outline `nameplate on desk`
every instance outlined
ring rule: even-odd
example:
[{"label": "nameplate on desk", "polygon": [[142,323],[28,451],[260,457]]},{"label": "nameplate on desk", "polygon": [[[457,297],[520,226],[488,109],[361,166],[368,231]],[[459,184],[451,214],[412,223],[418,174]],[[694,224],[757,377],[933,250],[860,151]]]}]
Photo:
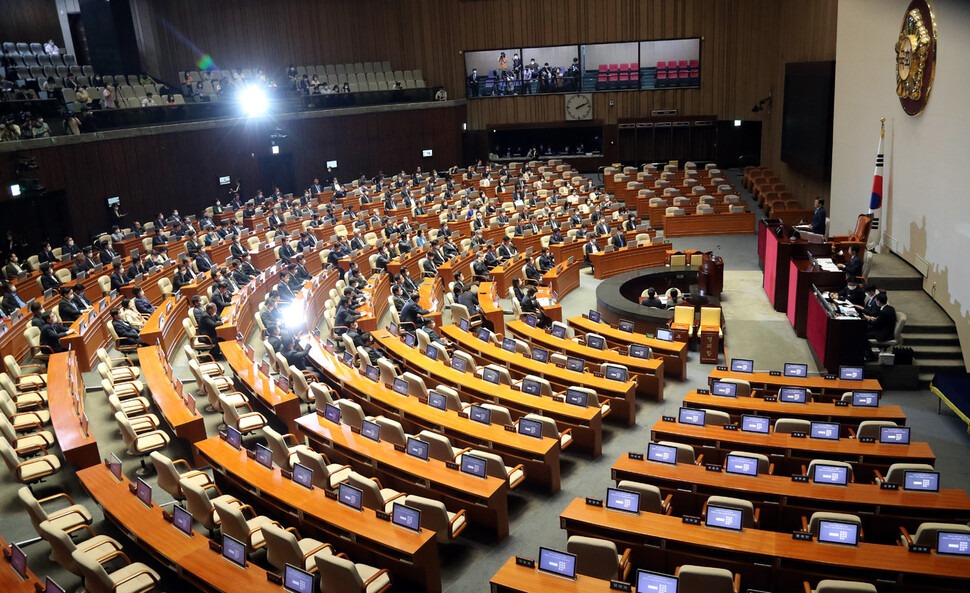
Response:
[{"label": "nameplate on desk", "polygon": [[722,466],[713,464],[706,464],[706,467],[705,465],[707,471],[716,472],[720,473],[723,469]]},{"label": "nameplate on desk", "polygon": [[350,428],[352,433],[355,434],[360,434],[361,430],[357,426],[351,425]]},{"label": "nameplate on desk", "polygon": [[793,432],[789,435],[793,438],[807,438],[807,437],[806,433],[802,432]]},{"label": "nameplate on desk", "polygon": [[709,395],[710,393],[710,391],[706,389],[700,389],[696,390],[698,394],[703,395]]},{"label": "nameplate on desk", "polygon": [[662,421],[667,422],[676,422],[676,418],[673,416],[669,416],[666,415],[662,416]]},{"label": "nameplate on desk", "polygon": [[281,585],[283,581],[282,576],[270,571],[266,572],[267,581],[273,584],[277,585]]},{"label": "nameplate on desk", "polygon": [[520,556],[516,556],[515,561],[517,565],[522,566],[529,568],[535,568],[535,560],[533,559]]},{"label": "nameplate on desk", "polygon": [[[224,431],[220,431],[219,434],[219,438],[224,441],[228,440],[227,439],[227,433]],[[323,414],[322,412],[318,410],[318,413]]]},{"label": "nameplate on desk", "polygon": [[280,470],[281,474],[281,477],[285,480],[291,480],[292,478],[292,472],[288,470],[282,469]]},{"label": "nameplate on desk", "polygon": [[779,371],[769,371],[769,375],[772,376],[780,376],[783,374]]},{"label": "nameplate on desk", "polygon": [[428,401],[429,400],[425,397],[419,396],[417,399],[420,404],[427,405]]},{"label": "nameplate on desk", "polygon": [[826,380],[835,380],[838,378],[834,375],[825,375],[824,378]]},{"label": "nameplate on desk", "polygon": [[917,545],[910,545],[907,550],[912,553],[927,554],[931,554],[931,547],[927,546]]},{"label": "nameplate on desk", "polygon": [[502,427],[509,432],[516,432],[516,427],[512,425],[506,425]]},{"label": "nameplate on desk", "polygon": [[792,539],[800,541],[812,541],[813,537],[810,532],[796,531],[792,533]]},{"label": "nameplate on desk", "polygon": [[459,464],[454,462],[445,462],[445,465],[447,469],[455,470],[459,470]]},{"label": "nameplate on desk", "polygon": [[738,430],[738,426],[734,424],[726,424],[721,427],[725,430],[733,431],[737,431]]},{"label": "nameplate on desk", "polygon": [[556,402],[565,402],[565,398],[561,396],[555,396],[551,399]]},{"label": "nameplate on desk", "polygon": [[396,452],[406,452],[406,447],[402,445],[396,444],[393,445]]},{"label": "nameplate on desk", "polygon": [[325,490],[325,496],[329,499],[334,500],[338,500],[338,493],[335,491]]},{"label": "nameplate on desk", "polygon": [[894,491],[899,490],[899,484],[894,483],[882,482],[880,485],[880,489],[883,490],[892,490]]},{"label": "nameplate on desk", "polygon": [[255,459],[255,451],[250,450],[246,449],[246,454],[249,459]]},{"label": "nameplate on desk", "polygon": [[861,437],[858,439],[860,443],[875,443],[876,439],[873,437]]},{"label": "nameplate on desk", "polygon": [[628,592],[632,592],[632,586],[628,583],[620,581],[614,580],[610,580],[610,589],[619,591]]},{"label": "nameplate on desk", "polygon": [[458,412],[458,417],[461,418],[468,419],[469,415],[465,412]]},{"label": "nameplate on desk", "polygon": [[595,378],[602,378],[604,377],[603,373],[595,372],[593,374]]},{"label": "nameplate on desk", "polygon": [[390,521],[391,518],[389,513],[380,510],[376,510],[375,513],[377,519],[385,521]]},{"label": "nameplate on desk", "polygon": [[766,402],[777,402],[777,396],[766,396],[762,399]]},{"label": "nameplate on desk", "polygon": [[597,507],[603,507],[603,500],[591,497],[586,497],[585,500],[587,505]]},{"label": "nameplate on desk", "polygon": [[164,521],[171,523],[173,522],[173,514],[168,511],[163,509],[162,512],[162,516]]},{"label": "nameplate on desk", "polygon": [[728,371],[728,368],[729,367],[720,365],[715,368],[719,371]]},{"label": "nameplate on desk", "polygon": [[137,484],[135,483],[129,483],[128,488],[131,494],[136,494],[137,490]]},{"label": "nameplate on desk", "polygon": [[325,411],[324,409],[316,408],[316,413],[318,416],[325,417],[326,412]]},{"label": "nameplate on desk", "polygon": [[701,517],[697,516],[684,515],[682,518],[682,523],[686,524],[697,525],[701,525]]},{"label": "nameplate on desk", "polygon": [[222,546],[218,542],[211,540],[210,539],[208,543],[209,545],[209,549],[216,552],[221,554],[222,550]]},{"label": "nameplate on desk", "polygon": [[834,403],[836,407],[847,407],[849,406],[849,402],[845,401],[835,401]]},{"label": "nameplate on desk", "polygon": [[636,460],[643,460],[644,458],[644,454],[642,453],[631,452],[633,451],[629,452],[628,451],[628,455],[629,459]]},{"label": "nameplate on desk", "polygon": [[807,475],[793,475],[792,474],[791,479],[793,482],[797,482],[808,483],[809,481],[809,476]]}]

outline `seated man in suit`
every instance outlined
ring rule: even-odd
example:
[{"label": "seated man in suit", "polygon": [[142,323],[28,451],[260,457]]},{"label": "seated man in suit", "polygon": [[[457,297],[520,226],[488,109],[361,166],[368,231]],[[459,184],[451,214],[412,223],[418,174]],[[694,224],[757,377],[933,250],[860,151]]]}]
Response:
[{"label": "seated man in suit", "polygon": [[41,279],[41,283],[43,290],[53,289],[58,290],[62,283],[57,277],[54,272],[54,268],[49,264],[44,264],[40,267],[42,272]]},{"label": "seated man in suit", "polygon": [[536,265],[532,257],[528,256],[523,270],[528,282],[535,285],[542,285],[542,273]]},{"label": "seated man in suit", "polygon": [[11,253],[8,258],[8,263],[3,269],[3,274],[6,279],[11,280],[16,280],[20,273],[24,271],[22,267],[20,266],[18,257],[16,253]]},{"label": "seated man in suit", "polygon": [[488,281],[489,273],[489,269],[486,262],[486,251],[483,250],[479,252],[475,260],[472,265],[472,276],[474,281],[479,282],[483,282]]},{"label": "seated man in suit", "polygon": [[510,238],[507,235],[503,237],[502,242],[497,251],[498,258],[503,262],[514,257],[518,254],[517,250]]},{"label": "seated man in suit", "polygon": [[406,330],[411,331],[423,327],[426,323],[424,316],[429,315],[430,311],[424,309],[419,305],[420,295],[417,291],[411,294],[410,299],[405,305],[401,311],[399,316],[402,324]]},{"label": "seated man in suit", "polygon": [[204,273],[210,271],[213,265],[213,263],[206,253],[203,251],[199,251],[196,256],[194,260],[199,273]]},{"label": "seated man in suit", "polygon": [[547,328],[551,327],[552,321],[544,312],[537,298],[537,291],[535,287],[529,287],[526,292],[525,296],[521,302],[521,308],[523,313],[530,313],[536,316],[537,320],[537,326],[543,328]]},{"label": "seated man in suit", "polygon": [[87,256],[87,250],[83,251],[75,256],[75,261],[71,268],[72,276],[73,278],[77,278],[80,273],[89,271],[94,268],[94,265]]},{"label": "seated man in suit", "polygon": [[843,289],[836,293],[831,293],[830,297],[845,301],[849,301],[853,306],[860,307],[865,302],[865,294],[858,282],[858,278],[847,272],[846,279],[847,285]]},{"label": "seated man in suit", "polygon": [[445,241],[442,247],[442,252],[445,258],[449,259],[453,257],[458,255],[460,252],[459,247],[455,245],[454,240],[449,236]]},{"label": "seated man in suit", "polygon": [[224,359],[218,342],[224,341],[217,334],[217,329],[223,322],[221,318],[217,315],[217,305],[211,301],[205,308],[205,314],[199,319],[198,326],[198,335],[208,337],[211,343],[215,345],[211,352],[214,359],[219,360]]},{"label": "seated man in suit", "polygon": [[888,297],[886,292],[881,292],[876,295],[875,300],[878,307],[876,314],[872,316],[868,315],[864,317],[868,322],[867,337],[881,342],[893,339],[894,335],[897,318],[895,309],[888,304]]},{"label": "seated man in suit", "polygon": [[333,334],[339,337],[349,328],[351,321],[357,320],[360,316],[351,306],[351,301],[349,296],[341,296],[335,315],[335,326],[333,329]]},{"label": "seated man in suit", "polygon": [[547,247],[542,247],[538,262],[539,268],[542,273],[544,273],[552,269],[556,266],[555,259],[553,255]]},{"label": "seated man in suit", "polygon": [[110,310],[112,326],[118,336],[121,345],[146,346],[149,345],[141,340],[138,329],[126,321],[122,317],[122,312],[120,308],[115,307]]},{"label": "seated man in suit", "polygon": [[75,296],[73,287],[61,287],[61,299],[58,305],[58,316],[65,324],[70,324],[81,317],[82,313],[80,309],[74,301]]},{"label": "seated man in suit", "polygon": [[611,239],[611,243],[615,249],[620,249],[626,246],[627,244],[626,240],[622,232],[618,229],[613,235]]},{"label": "seated man in suit", "polygon": [[229,286],[224,282],[218,284],[216,290],[213,291],[211,298],[212,303],[216,305],[216,314],[220,315],[223,310],[231,304],[231,296],[229,292]]},{"label": "seated man in suit", "polygon": [[468,311],[469,315],[473,316],[478,316],[481,320],[481,325],[491,331],[494,331],[494,324],[485,318],[484,313],[480,305],[478,294],[478,285],[470,282],[464,289],[458,300],[460,304],[464,306]]},{"label": "seated man in suit", "polygon": [[0,303],[0,307],[4,315],[8,316],[27,305],[17,294],[17,288],[12,282],[4,282],[5,293]]},{"label": "seated man in suit", "polygon": [[863,316],[875,316],[878,312],[878,304],[875,298],[878,293],[878,290],[875,284],[867,284],[864,290],[864,296],[862,304],[855,305],[855,308],[858,309]]},{"label": "seated man in suit", "polygon": [[855,277],[861,277],[863,269],[863,261],[859,254],[860,252],[858,245],[850,245],[848,249],[849,255],[848,261],[844,264],[840,264],[839,266],[847,275],[851,275]]},{"label": "seated man in suit", "polygon": [[591,235],[588,242],[583,246],[584,254],[584,261],[590,265],[591,269],[593,268],[593,265],[589,255],[601,251],[596,241],[595,236]]},{"label": "seated man in suit", "polygon": [[132,262],[127,269],[126,273],[129,278],[133,280],[140,274],[147,274],[147,268],[144,263],[142,254],[140,253],[132,258]]},{"label": "seated man in suit", "polygon": [[309,347],[305,348],[300,346],[295,335],[290,334],[282,339],[282,353],[288,365],[295,367],[300,371],[309,371],[316,376],[319,381],[323,378],[318,373],[307,361]]},{"label": "seated man in suit", "polygon": [[47,347],[54,353],[67,351],[60,343],[60,338],[72,332],[67,326],[55,322],[53,312],[47,311],[42,314],[43,325],[41,329],[40,344]]},{"label": "seated man in suit", "polygon": [[662,301],[658,298],[656,290],[653,288],[648,288],[647,296],[641,299],[640,304],[644,306],[652,307],[662,309],[666,308]]},{"label": "seated man in suit", "polygon": [[145,296],[143,288],[141,286],[137,286],[131,291],[133,292],[135,308],[141,315],[150,315],[154,312],[155,308],[147,297]]}]

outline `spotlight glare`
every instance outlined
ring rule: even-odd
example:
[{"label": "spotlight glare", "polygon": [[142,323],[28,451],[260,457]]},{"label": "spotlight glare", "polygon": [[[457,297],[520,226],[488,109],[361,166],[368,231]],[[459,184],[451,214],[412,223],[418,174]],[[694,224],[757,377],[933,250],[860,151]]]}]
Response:
[{"label": "spotlight glare", "polygon": [[264,91],[261,88],[251,85],[239,90],[238,99],[244,111],[251,117],[262,115],[268,110],[268,99]]},{"label": "spotlight glare", "polygon": [[734,126],[736,127],[740,127],[742,123],[743,122],[739,119],[735,119],[734,122]]},{"label": "spotlight glare", "polygon": [[296,301],[281,310],[283,325],[292,330],[300,329],[306,325],[306,318],[302,302]]}]

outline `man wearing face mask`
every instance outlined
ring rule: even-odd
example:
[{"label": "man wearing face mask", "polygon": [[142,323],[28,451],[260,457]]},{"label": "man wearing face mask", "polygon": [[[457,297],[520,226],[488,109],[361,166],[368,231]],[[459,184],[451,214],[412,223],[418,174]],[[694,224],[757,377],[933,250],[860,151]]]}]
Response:
[{"label": "man wearing face mask", "polygon": [[17,293],[17,288],[12,282],[5,282],[4,286],[7,291],[0,302],[0,310],[2,310],[5,315],[9,316],[14,312],[26,306],[25,302],[21,300]]},{"label": "man wearing face mask", "polygon": [[8,263],[3,269],[3,274],[6,279],[13,280],[17,278],[22,271],[23,271],[18,262],[19,262],[18,257],[16,253],[11,253],[8,259]]},{"label": "man wearing face mask", "polygon": [[72,237],[69,236],[65,238],[65,243],[62,249],[62,255],[69,255],[73,257],[81,251],[79,247],[76,246],[74,241]]}]

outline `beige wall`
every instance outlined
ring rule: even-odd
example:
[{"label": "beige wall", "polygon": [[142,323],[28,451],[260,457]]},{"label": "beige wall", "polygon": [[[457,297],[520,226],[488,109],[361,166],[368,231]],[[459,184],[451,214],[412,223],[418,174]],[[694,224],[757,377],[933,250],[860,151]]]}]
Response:
[{"label": "beige wall", "polygon": [[970,202],[968,198],[966,161],[970,151],[970,115],[967,110],[970,91],[970,4],[962,0],[933,0],[940,42],[934,87],[927,106],[921,115],[912,118],[903,112],[896,97],[893,47],[909,0],[843,0],[839,4],[832,194],[832,232],[847,232],[860,212],[867,211],[881,116],[887,119],[883,225],[884,244],[915,266],[929,269],[923,287],[955,319],[966,363],[970,361],[970,277],[967,257],[970,250]]}]

